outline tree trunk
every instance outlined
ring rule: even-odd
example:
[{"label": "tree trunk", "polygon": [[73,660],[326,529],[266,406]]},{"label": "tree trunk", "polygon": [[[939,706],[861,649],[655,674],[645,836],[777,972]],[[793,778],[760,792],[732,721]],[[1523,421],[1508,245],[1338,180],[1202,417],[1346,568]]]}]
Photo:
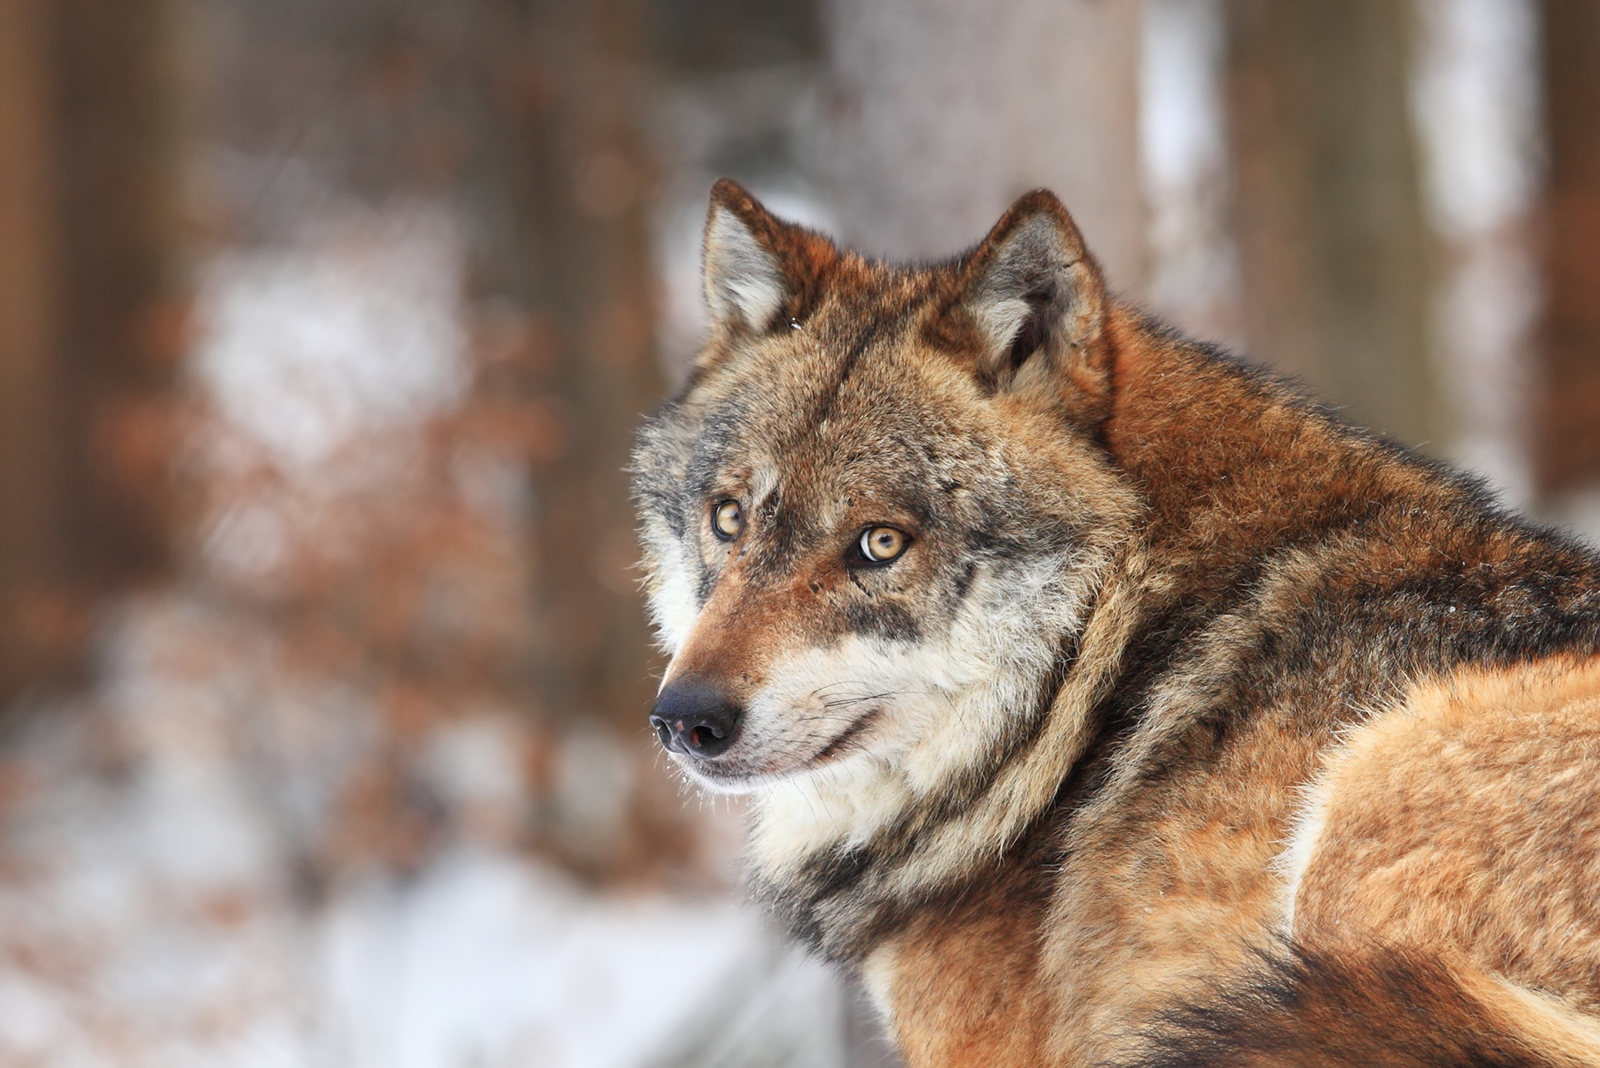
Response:
[{"label": "tree trunk", "polygon": [[559,399],[563,444],[535,467],[536,617],[543,632],[537,668],[542,699],[557,720],[599,715],[629,729],[639,725],[655,688],[648,668],[649,637],[633,568],[638,556],[625,466],[639,416],[659,402],[664,385],[655,359],[648,218],[650,175],[639,137],[639,65],[643,44],[641,13],[630,0],[545,0],[520,11],[510,3],[486,4],[478,31],[497,105],[483,111],[480,224],[504,234],[480,248],[483,294],[504,296],[526,310],[552,341],[534,381],[505,383],[508,390],[539,389]]},{"label": "tree trunk", "polygon": [[107,7],[88,0],[0,0],[0,435],[0,702],[72,664],[87,629],[91,597],[161,569],[167,556],[165,396],[178,350],[176,331],[158,329],[167,283],[171,244],[173,86],[164,51],[165,12],[156,0],[136,0]]},{"label": "tree trunk", "polygon": [[1546,494],[1581,487],[1600,478],[1600,297],[1600,117],[1600,7],[1587,0],[1544,0],[1544,75],[1549,151],[1549,185],[1546,206],[1545,265],[1546,293],[1543,360],[1533,407],[1534,464],[1538,488]]},{"label": "tree trunk", "polygon": [[950,0],[836,0],[831,11],[831,50],[836,82],[831,123],[831,194],[840,214],[840,237],[865,251],[900,258],[947,256],[978,242],[1013,198],[1034,187],[1049,186],[1062,198],[1117,290],[1139,298],[1146,274],[1143,194],[1139,182],[1138,96],[1140,4],[1127,0],[1091,4],[1030,0],[991,6]]},{"label": "tree trunk", "polygon": [[1429,363],[1429,242],[1419,198],[1414,142],[1407,102],[1409,8],[1382,0],[1306,0],[1294,3],[1235,0],[1229,5],[1230,127],[1233,145],[1242,327],[1250,356],[1302,378],[1350,420],[1415,444],[1443,440],[1447,429]]}]

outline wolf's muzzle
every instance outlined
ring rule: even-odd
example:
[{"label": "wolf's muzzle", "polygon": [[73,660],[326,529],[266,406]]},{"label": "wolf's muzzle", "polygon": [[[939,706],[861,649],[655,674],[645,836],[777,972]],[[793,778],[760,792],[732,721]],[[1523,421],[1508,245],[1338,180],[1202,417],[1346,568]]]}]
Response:
[{"label": "wolf's muzzle", "polygon": [[650,715],[650,724],[656,730],[662,745],[668,750],[696,758],[711,758],[727,750],[735,739],[743,711],[732,702],[714,685],[701,679],[689,677],[676,680],[660,692]]}]

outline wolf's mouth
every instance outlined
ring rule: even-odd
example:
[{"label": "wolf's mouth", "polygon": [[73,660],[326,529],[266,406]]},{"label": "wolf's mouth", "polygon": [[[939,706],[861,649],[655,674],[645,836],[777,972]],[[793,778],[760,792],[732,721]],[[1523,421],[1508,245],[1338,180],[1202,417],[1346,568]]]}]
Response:
[{"label": "wolf's mouth", "polygon": [[859,717],[807,762],[812,765],[819,765],[828,762],[850,749],[858,738],[879,718],[882,711],[882,707],[874,707]]},{"label": "wolf's mouth", "polygon": [[[703,750],[689,751],[683,734],[672,737],[670,743],[664,739],[663,744],[685,770],[708,787],[725,791],[740,792],[787,780],[843,758],[852,752],[862,752],[859,741],[879,719],[885,709],[876,706],[862,714],[810,756],[801,756],[791,751],[762,761],[760,753],[742,753],[730,742],[723,746],[720,739],[713,743],[714,754]],[[673,724],[669,724],[667,730],[670,735]]]}]

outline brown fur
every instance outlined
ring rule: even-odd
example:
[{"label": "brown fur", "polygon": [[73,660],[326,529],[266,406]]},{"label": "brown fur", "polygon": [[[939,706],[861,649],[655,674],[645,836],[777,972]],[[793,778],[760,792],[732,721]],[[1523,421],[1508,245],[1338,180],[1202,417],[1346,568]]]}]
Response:
[{"label": "brown fur", "polygon": [[[687,389],[642,436],[637,476],[657,597],[672,567],[693,566],[699,590],[692,623],[680,624],[667,680],[704,679],[741,705],[757,698],[798,654],[826,659],[865,632],[914,652],[965,602],[946,593],[964,531],[1001,569],[1009,554],[1069,559],[1087,607],[1044,678],[1037,708],[1017,707],[932,789],[920,785],[876,824],[840,811],[889,803],[841,793],[795,815],[780,788],[763,801],[752,853],[753,886],[796,935],[868,981],[912,1065],[1564,1065],[1600,1062],[1600,840],[1600,564],[1588,550],[1501,513],[1472,482],[1338,423],[1288,388],[1113,301],[1068,215],[1048,192],[1022,197],[978,248],[947,263],[912,269],[873,263],[771,217],[737,185],[718,183],[712,203],[745,229],[708,228],[708,285],[725,306]],[[864,572],[831,547],[883,521],[912,533],[913,550],[891,569]],[[806,766],[814,770],[900,742],[892,707],[864,714]],[[812,720],[801,717],[724,776],[784,773]],[[750,534],[724,544],[704,533],[707,502],[750,494]],[[710,265],[727,262],[754,274],[719,279]],[[666,556],[676,544],[696,546],[692,566]]]},{"label": "brown fur", "polygon": [[1339,1068],[1358,1064],[1370,1068],[1431,1068],[1471,1064],[1477,1068],[1575,1068],[1592,1063],[1599,1033],[1558,1006],[1536,1004],[1536,995],[1519,995],[1480,976],[1464,981],[1446,958],[1409,948],[1348,944],[1338,954],[1298,947],[1260,953],[1250,970],[1232,975],[1226,985],[1218,984],[1207,1003],[1170,1010],[1150,1034],[1152,1043],[1138,1059],[1121,1061],[1125,1068],[1257,1068],[1290,1064],[1303,1068]]},{"label": "brown fur", "polygon": [[1574,1007],[1600,1010],[1600,663],[1574,664],[1563,659],[1513,671],[1467,670],[1444,682],[1419,688],[1403,708],[1355,729],[1325,768],[1320,794],[1326,831],[1298,885],[1294,929],[1308,943],[1327,946],[1370,940],[1450,950],[1471,966],[1532,989],[1566,992]]}]

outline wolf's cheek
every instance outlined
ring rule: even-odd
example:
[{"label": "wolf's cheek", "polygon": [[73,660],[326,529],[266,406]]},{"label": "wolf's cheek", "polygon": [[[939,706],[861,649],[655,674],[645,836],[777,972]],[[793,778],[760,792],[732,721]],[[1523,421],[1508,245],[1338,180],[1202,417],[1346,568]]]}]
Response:
[{"label": "wolf's cheek", "polygon": [[664,573],[658,586],[651,591],[652,614],[660,645],[670,655],[675,655],[685,642],[693,627],[698,612],[693,583],[684,567],[675,567]]},{"label": "wolf's cheek", "polygon": [[922,658],[908,655],[905,644],[871,636],[849,635],[822,646],[796,650],[777,658],[768,670],[767,682],[752,695],[747,712],[747,746],[752,758],[775,774],[787,774],[859,758],[877,762],[895,760],[908,737],[913,737],[922,726],[916,721],[940,701],[937,686],[911,668],[911,662]]},{"label": "wolf's cheek", "polygon": [[647,525],[643,531],[645,583],[649,612],[659,647],[669,655],[675,655],[685,642],[700,611],[699,599],[696,595],[696,574],[699,568],[690,558],[690,550],[660,521]]},{"label": "wolf's cheek", "polygon": [[652,716],[652,726],[681,765],[713,788],[740,789],[787,779],[822,766],[832,767],[860,758],[874,761],[892,757],[885,740],[914,736],[918,729],[902,720],[927,708],[927,664],[915,656],[921,670],[912,670],[900,642],[856,634],[822,636],[794,626],[794,615],[760,597],[742,601],[730,589],[718,591],[700,614],[689,637],[670,664]]}]

